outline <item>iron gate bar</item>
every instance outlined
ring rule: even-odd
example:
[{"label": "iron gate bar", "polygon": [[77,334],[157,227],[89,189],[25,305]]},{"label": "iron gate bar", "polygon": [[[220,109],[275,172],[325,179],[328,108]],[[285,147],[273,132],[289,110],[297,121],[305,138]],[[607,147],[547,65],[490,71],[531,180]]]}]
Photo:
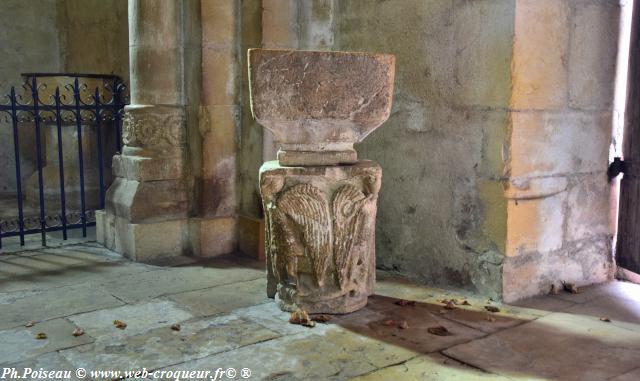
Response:
[{"label": "iron gate bar", "polygon": [[98,152],[98,158],[99,180],[100,202],[100,209],[104,209],[104,201],[105,195],[103,173],[103,159],[102,134],[101,123],[100,100],[99,90],[100,89],[96,88],[94,97],[95,103],[96,130],[97,134]]},{"label": "iron gate bar", "polygon": [[37,83],[36,77],[32,77],[32,94],[36,135],[36,141],[38,176],[39,195],[40,217],[41,232],[42,246],[46,246],[46,228],[44,204],[43,173],[42,175],[43,168],[42,161],[41,131],[39,109],[39,101]]},{"label": "iron gate bar", "polygon": [[114,117],[114,124],[116,131],[116,150],[118,154],[121,152],[121,141],[120,120],[120,116],[119,112],[122,107],[120,96],[120,94],[123,89],[123,85],[119,82],[119,78],[115,77],[113,80],[113,95]]},{"label": "iron gate bar", "polygon": [[[12,85],[10,95],[11,113],[13,132],[16,177],[17,181],[16,181],[18,196],[18,221],[19,227],[20,245],[24,247],[24,217],[23,212],[22,189],[21,179],[20,156],[18,129],[18,120],[16,106],[17,100],[14,86]],[[2,234],[0,230],[0,249],[2,246],[1,240]]]},{"label": "iron gate bar", "polygon": [[74,81],[74,96],[76,112],[77,141],[78,143],[79,166],[80,186],[81,208],[82,230],[82,236],[86,238],[86,230],[87,226],[86,221],[86,212],[84,188],[84,171],[83,158],[82,135],[81,123],[80,98],[80,90],[78,78],[76,77]]},{"label": "iron gate bar", "polygon": [[55,118],[56,120],[58,147],[58,158],[59,174],[60,180],[59,180],[61,196],[60,195],[61,207],[61,221],[63,229],[63,239],[67,240],[66,211],[64,177],[64,166],[62,150],[63,146],[62,135],[62,116],[60,108],[60,96],[59,87],[57,87],[55,92],[56,114]]}]

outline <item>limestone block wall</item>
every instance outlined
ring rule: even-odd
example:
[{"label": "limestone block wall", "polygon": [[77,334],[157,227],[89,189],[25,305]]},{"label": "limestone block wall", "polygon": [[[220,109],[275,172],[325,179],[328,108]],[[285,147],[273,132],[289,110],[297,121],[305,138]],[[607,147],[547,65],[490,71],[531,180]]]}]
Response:
[{"label": "limestone block wall", "polygon": [[[501,155],[507,137],[510,73],[515,5],[514,1],[423,1],[391,0],[376,3],[351,1],[319,0],[300,2],[289,0],[262,0],[262,47],[326,50],[354,50],[396,54],[397,64],[393,112],[389,120],[358,147],[359,157],[378,161],[383,169],[383,184],[380,196],[377,229],[377,256],[379,265],[432,284],[465,288],[496,296],[501,293],[501,266],[506,238],[506,201],[503,196],[501,182],[504,167]],[[240,221],[248,221],[244,216],[261,218],[255,176],[261,161],[273,159],[276,148],[269,135],[245,118],[250,110],[244,109],[239,157],[239,205]],[[241,222],[239,240],[240,246],[256,236],[249,233],[251,224]],[[262,157],[256,155],[261,147]]]},{"label": "limestone block wall", "polygon": [[605,281],[611,277],[613,266],[611,249],[612,231],[610,220],[611,208],[616,204],[610,200],[611,186],[607,183],[606,172],[612,133],[612,114],[620,7],[617,1],[586,1],[518,0],[516,5],[514,47],[512,73],[513,88],[510,113],[510,144],[506,162],[508,210],[508,229],[503,283],[504,299],[508,301],[548,291],[551,283],[574,282],[580,285]]},{"label": "limestone block wall", "polygon": [[[612,269],[610,210],[615,203],[605,176],[611,133],[613,91],[620,6],[617,0],[390,0],[375,2],[336,0],[261,0],[261,47],[348,50],[393,53],[397,60],[393,111],[389,120],[357,147],[360,157],[377,161],[383,169],[377,224],[377,265],[432,285],[461,288],[511,300],[546,291],[552,282],[566,281],[581,284],[603,281],[609,277]],[[268,133],[259,132],[243,107],[239,149],[239,215],[261,219],[255,176],[261,160],[271,160],[276,149]],[[239,243],[259,239],[241,222]]]}]

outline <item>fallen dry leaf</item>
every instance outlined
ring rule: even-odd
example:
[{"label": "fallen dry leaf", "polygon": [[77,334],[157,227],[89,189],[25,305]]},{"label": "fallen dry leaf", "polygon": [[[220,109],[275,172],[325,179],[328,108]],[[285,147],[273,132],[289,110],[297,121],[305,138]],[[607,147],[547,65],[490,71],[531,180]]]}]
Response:
[{"label": "fallen dry leaf", "polygon": [[36,324],[35,321],[28,321],[25,325],[25,327],[32,327]]},{"label": "fallen dry leaf", "polygon": [[549,294],[552,295],[557,295],[559,293],[558,289],[555,284],[552,284],[550,288]]},{"label": "fallen dry leaf", "polygon": [[40,332],[42,333],[37,333],[35,337],[36,339],[41,340],[47,339],[47,335],[48,334]]},{"label": "fallen dry leaf", "polygon": [[444,308],[448,310],[453,310],[457,308],[454,303],[453,300],[449,300],[445,305]]},{"label": "fallen dry leaf", "polygon": [[120,320],[114,320],[114,322],[113,323],[116,328],[121,329],[125,329],[127,326],[127,324]]},{"label": "fallen dry leaf", "polygon": [[398,328],[403,329],[408,329],[409,327],[408,323],[404,320],[399,323]]},{"label": "fallen dry leaf", "polygon": [[498,307],[492,306],[486,306],[483,308],[488,311],[494,313],[500,312],[500,309]]},{"label": "fallen dry leaf", "polygon": [[85,331],[81,328],[76,328],[72,333],[73,336],[78,337],[84,335]]},{"label": "fallen dry leaf", "polygon": [[332,318],[332,316],[331,315],[323,314],[319,314],[317,315],[313,315],[311,318],[311,320],[316,322],[325,323],[331,320]]},{"label": "fallen dry leaf", "polygon": [[610,323],[611,321],[611,319],[606,317],[601,317],[599,320],[601,321]]},{"label": "fallen dry leaf", "polygon": [[428,332],[434,335],[443,336],[447,336],[451,335],[451,332],[446,329],[445,327],[441,326],[438,326],[434,327],[430,327],[428,328]]},{"label": "fallen dry leaf", "polygon": [[387,320],[383,322],[383,325],[388,326],[395,326],[395,321],[390,319],[391,320]]},{"label": "fallen dry leaf", "polygon": [[310,319],[308,313],[305,311],[301,309],[297,309],[296,311],[292,312],[289,321],[292,324],[296,324],[305,326],[310,327],[315,327],[315,322]]},{"label": "fallen dry leaf", "polygon": [[575,284],[571,283],[567,283],[563,281],[562,282],[562,283],[564,290],[573,294],[577,294],[579,293],[579,289],[578,288]]},{"label": "fallen dry leaf", "polygon": [[395,304],[401,306],[415,306],[417,302],[408,300],[402,299],[399,300],[394,303]]},{"label": "fallen dry leaf", "polygon": [[181,325],[176,323],[177,324],[174,324],[170,326],[171,330],[178,331],[182,330],[181,329]]}]

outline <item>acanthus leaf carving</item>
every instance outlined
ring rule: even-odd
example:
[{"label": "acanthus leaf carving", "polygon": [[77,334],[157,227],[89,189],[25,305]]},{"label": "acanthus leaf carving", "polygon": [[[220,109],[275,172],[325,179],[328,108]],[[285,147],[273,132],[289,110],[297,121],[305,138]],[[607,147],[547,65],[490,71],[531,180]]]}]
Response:
[{"label": "acanthus leaf carving", "polygon": [[185,129],[186,118],[182,113],[165,113],[159,112],[148,111],[144,112],[126,112],[123,118],[123,141],[127,146],[138,147],[163,146],[182,146],[186,144]]}]

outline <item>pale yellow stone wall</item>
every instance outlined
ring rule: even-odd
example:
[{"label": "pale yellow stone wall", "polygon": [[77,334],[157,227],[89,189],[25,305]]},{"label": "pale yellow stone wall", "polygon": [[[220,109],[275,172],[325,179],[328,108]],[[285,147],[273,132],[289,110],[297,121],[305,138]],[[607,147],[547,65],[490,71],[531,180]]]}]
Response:
[{"label": "pale yellow stone wall", "polygon": [[558,285],[562,280],[580,285],[605,281],[612,276],[611,238],[613,233],[610,222],[610,198],[611,186],[607,183],[606,172],[612,133],[612,109],[620,8],[617,1],[518,0],[516,6],[510,120],[510,139],[507,164],[508,229],[503,283],[504,299],[511,300],[548,291],[552,283]]}]

